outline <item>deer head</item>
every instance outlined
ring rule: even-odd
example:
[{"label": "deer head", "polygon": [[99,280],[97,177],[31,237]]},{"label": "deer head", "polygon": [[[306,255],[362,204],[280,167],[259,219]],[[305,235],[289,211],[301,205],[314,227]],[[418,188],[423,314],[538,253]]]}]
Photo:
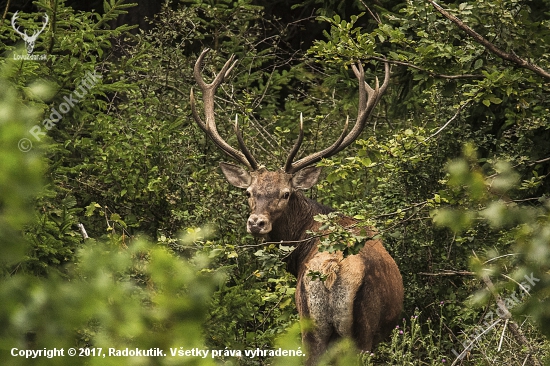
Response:
[{"label": "deer head", "polygon": [[13,15],[11,20],[11,24],[16,33],[20,35],[26,44],[27,53],[30,55],[32,54],[34,49],[36,40],[40,34],[44,31],[48,23],[49,19],[48,15],[46,13],[44,14],[42,28],[33,32],[32,36],[27,35],[25,31],[21,32],[16,24],[16,20],[18,19],[18,10]]},{"label": "deer head", "polygon": [[312,165],[343,150],[358,138],[374,108],[389,84],[390,74],[389,64],[385,62],[385,77],[381,87],[377,78],[375,88],[370,87],[364,80],[364,70],[360,62],[351,67],[359,82],[359,101],[357,121],[348,134],[348,120],[347,118],[342,132],[337,140],[327,148],[309,155],[295,162],[293,161],[300,148],[303,138],[303,119],[300,115],[300,129],[298,138],[290,152],[283,167],[275,172],[268,171],[264,166],[259,165],[245,144],[236,118],[234,128],[240,150],[233,148],[219,135],[215,122],[214,99],[216,89],[222,84],[236,64],[235,55],[231,56],[211,83],[207,84],[201,76],[201,67],[203,60],[209,49],[205,49],[198,58],[194,67],[194,77],[202,93],[206,120],[202,120],[197,111],[193,88],[190,95],[192,114],[199,127],[209,136],[219,148],[236,161],[244,165],[247,169],[228,163],[221,163],[220,166],[229,183],[236,187],[245,189],[251,211],[247,224],[247,231],[256,236],[265,236],[273,230],[274,223],[287,213],[295,200],[303,196],[298,191],[311,188],[317,182],[321,169]]}]

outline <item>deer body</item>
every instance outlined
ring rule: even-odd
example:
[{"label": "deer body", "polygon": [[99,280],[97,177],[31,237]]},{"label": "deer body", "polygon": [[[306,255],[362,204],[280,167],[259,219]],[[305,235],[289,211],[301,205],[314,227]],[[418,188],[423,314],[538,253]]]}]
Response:
[{"label": "deer body", "polygon": [[[297,242],[296,249],[286,258],[287,268],[297,279],[295,300],[300,317],[311,319],[314,324],[314,330],[303,332],[302,339],[308,350],[308,364],[314,364],[332,341],[342,337],[348,337],[354,340],[358,348],[364,351],[371,351],[375,345],[388,335],[397,322],[403,302],[403,288],[401,275],[395,262],[378,239],[368,241],[358,254],[344,257],[341,252],[330,253],[318,251],[319,238],[308,239],[307,230],[318,231],[320,224],[313,219],[315,215],[328,213],[334,210],[305,197],[301,191],[316,183],[320,170],[316,168],[307,168],[294,175],[283,172],[269,172],[264,167],[252,173],[232,164],[221,163],[222,170],[229,182],[237,187],[246,189],[252,211],[247,224],[248,231],[256,235],[266,235],[270,241]],[[355,223],[354,219],[342,215],[339,223],[345,227]],[[311,272],[319,273],[323,280],[307,275]]]},{"label": "deer body", "polygon": [[[372,351],[374,346],[390,333],[398,320],[403,301],[403,287],[401,275],[395,262],[385,249],[379,239],[368,240],[358,254],[346,257],[340,252],[329,253],[318,251],[319,238],[308,236],[308,231],[318,231],[320,224],[314,220],[314,215],[327,213],[334,210],[305,197],[301,190],[309,189],[317,183],[321,169],[311,165],[342,150],[358,137],[374,107],[387,87],[389,79],[389,64],[385,64],[385,83],[372,89],[364,80],[364,72],[360,63],[351,66],[359,81],[359,108],[357,120],[351,131],[347,133],[347,120],[344,130],[335,143],[320,151],[293,162],[303,139],[303,122],[300,118],[300,134],[282,169],[273,172],[258,164],[245,145],[236,121],[235,128],[240,151],[230,146],[217,132],[214,110],[214,93],[235,65],[233,55],[227,62],[211,84],[206,84],[200,74],[200,66],[208,50],[204,50],[195,64],[194,76],[203,94],[206,122],[202,121],[196,109],[193,91],[191,91],[191,105],[193,116],[197,123],[225,153],[248,168],[221,162],[220,167],[230,184],[246,190],[251,213],[247,221],[247,231],[255,236],[268,238],[272,241],[293,242],[295,249],[286,259],[288,270],[297,278],[296,305],[301,318],[312,319],[314,328],[302,331],[302,338],[308,353],[306,365],[314,365],[333,340],[343,337],[348,337],[354,340],[358,348],[364,351]],[[339,223],[345,227],[353,225],[356,220],[342,215]],[[368,236],[373,237],[375,233],[373,229]],[[312,272],[321,276],[308,276]]]},{"label": "deer body", "polygon": [[[306,244],[299,244],[295,251],[290,255],[287,262],[288,270],[297,277],[296,294],[296,303],[300,317],[312,319],[315,325],[314,332],[304,333],[303,340],[307,345],[313,359],[321,355],[332,340],[343,337],[353,338],[358,348],[364,351],[372,351],[375,346],[389,334],[396,324],[402,309],[403,297],[403,288],[401,275],[395,262],[382,245],[381,240],[368,240],[358,254],[344,258],[341,252],[331,253],[318,251],[318,239]],[[342,216],[340,224],[346,225],[354,223],[354,219]],[[320,273],[325,280],[313,278],[307,274],[311,271]],[[317,230],[320,223],[314,223],[307,230]],[[302,238],[306,237],[306,233],[302,233]],[[277,239],[270,237],[270,240],[277,241]]]}]

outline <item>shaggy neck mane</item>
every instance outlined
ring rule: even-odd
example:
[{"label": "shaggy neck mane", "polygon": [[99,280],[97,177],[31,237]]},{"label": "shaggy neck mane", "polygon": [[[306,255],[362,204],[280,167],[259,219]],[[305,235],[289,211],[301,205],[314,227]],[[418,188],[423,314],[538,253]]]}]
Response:
[{"label": "shaggy neck mane", "polygon": [[[306,231],[312,228],[315,222],[313,218],[318,214],[325,214],[333,211],[332,208],[323,205],[304,196],[301,191],[296,191],[291,196],[286,210],[279,219],[273,223],[273,227],[268,239],[272,241],[296,241],[306,239],[307,237]],[[316,250],[316,238],[299,243],[291,243],[289,244],[295,246],[295,250],[284,259],[287,264],[287,270],[297,277],[299,265],[303,263],[312,250]]]}]

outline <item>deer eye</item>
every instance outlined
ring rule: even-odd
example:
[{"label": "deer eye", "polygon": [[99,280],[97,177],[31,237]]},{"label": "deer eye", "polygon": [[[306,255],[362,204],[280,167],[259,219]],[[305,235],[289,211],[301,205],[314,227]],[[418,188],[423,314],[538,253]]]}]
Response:
[{"label": "deer eye", "polygon": [[290,195],[290,192],[284,192],[283,197],[285,199],[289,199]]}]

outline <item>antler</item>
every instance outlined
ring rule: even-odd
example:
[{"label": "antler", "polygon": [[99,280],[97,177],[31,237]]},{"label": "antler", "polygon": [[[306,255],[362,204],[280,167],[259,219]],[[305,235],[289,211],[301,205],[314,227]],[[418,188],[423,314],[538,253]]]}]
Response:
[{"label": "antler", "polygon": [[26,41],[27,39],[31,40],[34,40],[43,32],[47,25],[49,20],[47,13],[44,14],[43,19],[43,24],[41,29],[40,30],[36,30],[34,31],[32,36],[28,36],[26,32],[26,31],[21,32],[15,22],[18,18],[17,13],[18,15],[18,11],[16,11],[12,17],[11,22],[11,24],[16,33],[23,37]]},{"label": "antler", "polygon": [[190,98],[192,113],[195,120],[201,129],[213,140],[216,145],[228,155],[239,162],[245,165],[252,170],[257,170],[259,166],[250,152],[246,147],[238,126],[238,121],[236,116],[234,128],[241,151],[238,150],[229,145],[218,133],[215,121],[214,104],[214,99],[216,90],[228,76],[237,62],[234,54],[229,58],[213,81],[209,85],[204,81],[201,74],[201,67],[204,57],[211,50],[207,48],[202,51],[195,64],[194,69],[194,77],[199,87],[202,91],[206,122],[204,123],[197,112],[193,89],[191,89]]},{"label": "antler", "polygon": [[43,32],[47,25],[49,20],[47,13],[45,13],[43,19],[43,23],[42,28],[38,31],[33,32],[33,36],[31,37],[35,38],[40,34]]},{"label": "antler", "polygon": [[15,24],[16,19],[18,19],[18,15],[17,17],[18,11],[16,11],[13,15],[11,21],[12,28],[14,29],[16,33],[25,38],[29,36],[24,32],[19,31],[19,27]]},{"label": "antler", "polygon": [[47,25],[49,20],[47,13],[45,13],[43,17],[42,28],[33,32],[32,36],[27,35],[26,31],[21,32],[15,22],[18,18],[18,11],[16,11],[12,17],[11,22],[12,27],[16,33],[20,35],[26,43],[27,47],[27,51],[30,55],[32,53],[34,48],[35,42],[39,35],[43,32]]},{"label": "antler", "polygon": [[385,62],[385,73],[383,85],[379,86],[378,78],[376,78],[376,84],[374,89],[369,86],[364,79],[364,70],[361,63],[358,61],[357,66],[352,64],[352,69],[359,81],[359,97],[358,114],[356,122],[349,134],[347,133],[348,119],[347,119],[342,133],[335,143],[321,151],[312,154],[299,160],[293,164],[292,161],[300,147],[303,137],[303,122],[300,116],[300,131],[299,136],[288,157],[284,168],[285,172],[292,174],[297,172],[305,167],[318,162],[323,159],[334,155],[344,149],[357,139],[364,127],[372,112],[379,101],[381,96],[388,87],[390,78],[390,68],[389,63]]}]

